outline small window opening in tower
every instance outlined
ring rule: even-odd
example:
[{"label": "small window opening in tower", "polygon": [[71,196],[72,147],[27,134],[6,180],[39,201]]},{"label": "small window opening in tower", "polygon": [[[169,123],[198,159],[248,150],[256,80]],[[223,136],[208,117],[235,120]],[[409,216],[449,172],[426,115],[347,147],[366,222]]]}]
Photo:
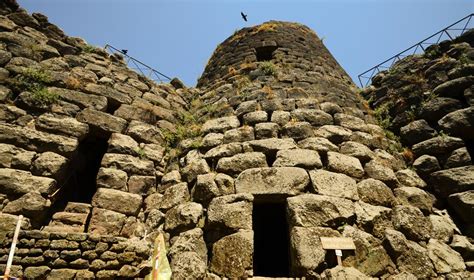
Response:
[{"label": "small window opening in tower", "polygon": [[471,158],[471,163],[474,163],[474,140],[465,140],[466,147]]},{"label": "small window opening in tower", "polygon": [[258,47],[254,50],[256,50],[256,53],[257,61],[269,61],[273,59],[274,51],[279,47],[275,46],[265,46],[263,47]]},{"label": "small window opening in tower", "polygon": [[288,277],[290,266],[289,243],[289,230],[286,215],[286,203],[282,202],[271,202],[262,203],[254,202],[253,209],[254,250],[254,255],[253,259],[254,265],[254,275],[258,276],[277,277]]}]

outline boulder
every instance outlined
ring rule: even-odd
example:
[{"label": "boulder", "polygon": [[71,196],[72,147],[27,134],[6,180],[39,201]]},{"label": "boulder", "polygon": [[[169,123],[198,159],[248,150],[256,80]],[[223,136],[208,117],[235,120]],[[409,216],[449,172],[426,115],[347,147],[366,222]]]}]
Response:
[{"label": "boulder", "polygon": [[137,175],[154,175],[154,165],[152,161],[143,159],[129,155],[110,153],[106,153],[102,159],[101,166],[111,168],[111,167],[116,168],[122,170],[126,172],[130,175],[134,174]]},{"label": "boulder", "polygon": [[217,132],[223,132],[230,129],[239,127],[240,123],[237,117],[233,116],[229,117],[225,117],[209,120],[204,123],[201,129],[202,133]]},{"label": "boulder", "polygon": [[291,112],[291,117],[299,121],[308,122],[313,126],[316,126],[329,125],[333,124],[333,119],[331,115],[321,110],[315,109],[296,109]]},{"label": "boulder", "polygon": [[125,215],[117,212],[105,209],[94,207],[92,211],[92,215],[90,220],[88,229],[88,233],[94,234],[105,235],[111,235],[118,236],[124,224],[126,217]]},{"label": "boulder", "polygon": [[343,260],[343,265],[347,267],[353,267],[370,276],[380,276],[387,272],[390,268],[394,266],[389,256],[383,247],[381,241],[370,234],[351,226],[344,226],[342,236],[352,238],[356,247],[355,254],[347,257]]},{"label": "boulder", "polygon": [[203,214],[203,208],[201,204],[193,202],[186,202],[176,206],[172,208],[166,212],[165,221],[165,231],[171,232],[182,231],[194,228],[197,225]]},{"label": "boulder", "polygon": [[428,251],[424,248],[413,241],[407,240],[401,232],[390,229],[386,229],[384,242],[388,252],[396,263],[399,270],[403,272],[407,272],[412,274],[419,279],[428,278],[435,276],[434,267],[428,255]]},{"label": "boulder", "polygon": [[278,110],[275,111],[274,110],[271,116],[271,122],[275,123],[281,126],[283,126],[290,121],[291,115],[291,113],[289,112]]},{"label": "boulder", "polygon": [[364,169],[366,173],[369,177],[374,179],[379,180],[385,183],[389,186],[393,187],[393,186],[397,185],[398,182],[394,172],[391,167],[378,160],[372,160],[366,164],[364,168]]},{"label": "boulder", "polygon": [[310,227],[315,226],[327,226],[334,227],[346,223],[355,218],[354,207],[354,203],[348,199],[314,194],[303,194],[297,196],[291,197],[287,199],[288,205],[288,220],[291,227],[296,226]]},{"label": "boulder", "polygon": [[292,227],[290,234],[290,245],[291,265],[296,275],[304,275],[316,269],[324,268],[326,252],[322,247],[320,239],[321,236],[326,237],[339,237],[340,233],[337,231],[330,228],[322,227]]},{"label": "boulder", "polygon": [[327,152],[328,160],[328,168],[329,170],[345,174],[353,177],[360,178],[364,175],[364,170],[360,162],[357,158],[335,152]]},{"label": "boulder", "polygon": [[24,272],[24,277],[28,279],[46,279],[47,276],[51,270],[48,266],[38,266],[36,267],[27,267]]},{"label": "boulder", "polygon": [[[164,194],[157,199],[156,203],[152,203],[155,204],[150,206],[153,208],[163,210],[167,210],[181,203],[186,202],[190,200],[190,195],[188,189],[187,183],[180,183],[175,185],[171,186],[165,190]],[[147,208],[148,210],[148,205]]]},{"label": "boulder", "polygon": [[211,159],[217,159],[223,157],[229,157],[243,152],[242,145],[243,144],[237,143],[228,143],[230,144],[226,144],[220,145],[211,149],[205,153],[203,157],[206,159],[208,158]]},{"label": "boulder", "polygon": [[268,119],[268,115],[266,111],[253,111],[255,112],[250,112],[246,114],[243,116],[243,120],[244,124],[253,125],[258,124],[256,123],[266,122]]},{"label": "boulder", "polygon": [[446,168],[453,168],[470,165],[472,164],[472,160],[467,148],[463,147],[464,148],[460,148],[453,151],[446,161],[446,162],[444,166]]},{"label": "boulder", "polygon": [[216,169],[219,172],[233,174],[238,174],[247,169],[253,168],[264,167],[268,167],[267,163],[266,158],[264,154],[260,152],[249,152],[235,155],[231,157],[226,157],[219,159]]},{"label": "boulder", "polygon": [[355,268],[351,267],[348,267],[338,266],[333,268],[325,270],[321,275],[321,280],[340,279],[362,280],[365,279],[378,279],[369,277]]},{"label": "boulder", "polygon": [[455,234],[452,239],[450,246],[450,247],[461,254],[465,260],[472,260],[474,256],[474,246],[469,240],[466,236]]},{"label": "boulder", "polygon": [[325,195],[345,198],[353,200],[358,200],[359,198],[356,185],[356,181],[350,177],[346,175],[332,172],[324,170],[317,170],[309,172],[313,189],[315,193]]},{"label": "boulder", "polygon": [[405,144],[410,146],[429,139],[435,136],[436,132],[424,119],[420,119],[422,120],[417,120],[410,123],[405,126],[401,127],[400,131],[401,141]]},{"label": "boulder", "polygon": [[68,164],[68,159],[62,156],[52,152],[44,152],[37,157],[32,164],[32,174],[40,176],[51,177],[59,181],[63,180]]},{"label": "boulder", "polygon": [[255,139],[255,135],[253,127],[249,126],[244,126],[238,128],[232,129],[225,131],[223,141],[223,143],[240,142],[250,141]]},{"label": "boulder", "polygon": [[75,139],[59,135],[55,135],[35,130],[27,127],[23,127],[7,124],[0,123],[0,142],[8,144],[8,143],[30,150],[38,152],[45,152],[49,151],[57,153],[66,157],[72,156],[76,150],[78,145],[77,139]]},{"label": "boulder", "polygon": [[422,212],[427,213],[431,213],[434,201],[434,197],[426,192],[418,188],[414,187],[401,187],[395,189],[394,192],[398,203],[404,205],[410,205],[419,208]]},{"label": "boulder", "polygon": [[[15,231],[16,225],[18,220],[18,216],[4,213],[0,213],[0,233],[3,234],[10,233]],[[31,229],[31,225],[29,219],[25,217],[22,221],[21,228],[21,229],[26,230]]]},{"label": "boulder", "polygon": [[474,140],[474,106],[472,106],[467,108],[458,110],[450,113],[445,116],[438,122],[441,128],[444,132],[454,136],[469,140]]},{"label": "boulder", "polygon": [[128,126],[126,131],[128,135],[132,137],[136,140],[140,142],[147,143],[159,144],[163,143],[163,137],[162,133],[159,128],[154,125],[134,120],[132,120]]},{"label": "boulder", "polygon": [[427,184],[418,175],[414,170],[408,169],[404,169],[396,172],[395,174],[400,185],[408,187],[415,187],[423,189],[426,188]]},{"label": "boulder", "polygon": [[310,123],[306,122],[288,122],[287,124],[283,126],[282,130],[282,134],[290,138],[292,138],[296,140],[301,140],[313,136],[313,128]]},{"label": "boulder", "polygon": [[463,192],[450,195],[448,198],[449,205],[453,208],[456,214],[460,216],[462,220],[468,223],[474,223],[474,190],[471,190]]},{"label": "boulder", "polygon": [[434,156],[439,155],[448,154],[454,150],[464,146],[463,140],[459,138],[448,136],[439,136],[423,141],[412,146],[412,149],[415,155],[418,156],[425,155],[425,154]]},{"label": "boulder", "polygon": [[80,122],[73,118],[61,116],[56,116],[50,113],[46,113],[39,116],[35,123],[35,127],[41,130],[52,133],[57,134],[61,134],[66,136],[70,136],[82,140],[89,131],[88,125]]},{"label": "boulder", "polygon": [[311,137],[305,139],[298,142],[298,146],[301,148],[314,150],[319,152],[325,154],[329,151],[338,151],[338,147],[330,141],[328,139],[320,137]]},{"label": "boulder", "polygon": [[359,202],[354,203],[354,207],[356,218],[357,224],[361,226],[365,230],[371,233],[378,238],[382,238],[384,233],[385,229],[394,227],[393,226],[390,220],[392,211],[390,208],[368,204],[362,201],[357,201]]},{"label": "boulder", "polygon": [[316,134],[313,136],[325,138],[329,140],[334,144],[339,144],[345,141],[346,141],[350,140],[350,137],[352,133],[352,131],[346,128],[340,127],[341,126],[329,125],[324,125],[316,130],[314,134]]},{"label": "boulder", "polygon": [[192,252],[197,254],[197,257],[203,260],[207,260],[207,248],[206,244],[204,240],[203,233],[202,229],[196,228],[181,233],[174,239],[170,248],[169,249],[169,256],[172,260],[177,258],[180,255],[187,252]]},{"label": "boulder", "polygon": [[198,253],[192,252],[184,252],[172,258],[170,264],[173,275],[172,273],[174,279],[204,279],[206,275],[207,267],[207,260],[199,257]]},{"label": "boulder", "polygon": [[468,166],[448,169],[435,172],[431,174],[431,181],[430,181],[437,193],[443,197],[447,197],[451,194],[465,191],[474,189],[474,165]]},{"label": "boulder", "polygon": [[432,214],[428,217],[432,226],[431,238],[437,239],[446,243],[450,241],[455,233],[461,233],[451,218],[446,210],[437,210],[433,212],[436,214]]},{"label": "boulder", "polygon": [[280,150],[277,152],[276,159],[272,166],[277,167],[300,167],[309,169],[320,168],[322,167],[321,159],[317,151],[306,149],[292,149],[290,150]]},{"label": "boulder", "polygon": [[104,111],[107,107],[107,100],[105,97],[92,94],[88,94],[78,91],[68,89],[52,87],[49,87],[47,91],[53,94],[56,94],[61,97],[61,99],[65,101],[76,105],[82,108],[89,108],[100,111]]},{"label": "boulder", "polygon": [[385,184],[381,181],[369,178],[361,181],[357,184],[357,188],[358,194],[361,200],[369,204],[383,206],[388,207],[392,207],[395,203],[395,197],[391,189]]},{"label": "boulder", "polygon": [[248,194],[234,194],[214,198],[209,205],[208,210],[208,222],[210,227],[219,229],[224,231],[227,230],[236,231],[240,229],[245,229],[252,230],[252,218],[253,200],[253,196]]},{"label": "boulder", "polygon": [[458,109],[462,108],[462,103],[458,99],[452,98],[442,97],[438,97],[427,101],[423,103],[420,114],[422,118],[431,122],[436,122],[443,117],[449,113]]},{"label": "boulder", "polygon": [[31,223],[35,226],[40,225],[45,217],[52,203],[47,199],[43,198],[40,193],[33,191],[23,195],[19,198],[15,200],[9,202],[3,209],[3,213],[20,215],[21,214],[26,217],[30,218]]},{"label": "boulder", "polygon": [[33,176],[30,172],[12,169],[0,168],[0,193],[12,195],[19,195],[28,193],[34,191],[36,191],[43,195],[49,195],[58,189],[57,188],[56,182],[54,179],[36,176]]},{"label": "boulder", "polygon": [[302,192],[310,182],[308,174],[304,169],[295,167],[270,167],[266,168],[259,168],[247,169],[240,174],[235,181],[236,193],[267,194],[279,194],[294,195]]},{"label": "boulder", "polygon": [[15,147],[14,145],[4,144],[0,143],[0,167],[8,168],[29,169],[36,154],[35,152],[29,151],[19,148]]},{"label": "boulder", "polygon": [[92,206],[115,211],[123,214],[128,215],[136,216],[141,208],[142,202],[142,197],[139,195],[113,189],[99,188],[94,195],[92,199]]},{"label": "boulder", "polygon": [[444,83],[439,85],[434,89],[433,88],[432,94],[436,96],[457,97],[459,97],[463,95],[463,91],[474,83],[474,77],[470,76],[466,76],[468,77],[462,77],[450,80]]},{"label": "boulder", "polygon": [[[90,83],[85,86],[84,91],[87,93],[106,97],[107,99],[109,104],[130,104],[132,101],[132,99],[128,94],[122,93],[110,87],[111,86],[97,84],[93,83]],[[108,72],[108,70],[104,71]],[[102,73],[105,74],[107,73]]]},{"label": "boulder", "polygon": [[98,172],[96,182],[98,188],[106,188],[115,189],[123,191],[127,191],[127,185],[128,177],[126,172],[118,169],[112,168],[107,168],[101,167]]},{"label": "boulder", "polygon": [[144,196],[155,192],[156,190],[155,185],[156,187],[156,177],[154,176],[142,176],[132,175],[127,182],[128,190],[131,193],[138,194]]},{"label": "boulder", "polygon": [[277,152],[279,150],[284,150],[293,149],[297,148],[295,141],[291,138],[267,138],[269,139],[264,139],[249,141],[248,143],[254,151],[257,151],[262,152],[266,154],[273,154]]},{"label": "boulder", "polygon": [[198,175],[195,186],[192,190],[191,195],[194,201],[201,203],[206,208],[210,202],[214,197],[231,194],[235,193],[235,189],[233,179],[228,175],[220,173],[217,175],[213,173]]},{"label": "boulder", "polygon": [[121,118],[99,111],[90,108],[86,108],[77,115],[76,117],[78,121],[88,124],[92,128],[96,129],[100,133],[103,135],[108,135],[106,134],[116,132],[121,134],[125,129],[127,125],[127,121]]},{"label": "boulder", "polygon": [[369,129],[363,120],[357,117],[346,114],[340,113],[334,114],[335,124],[348,129],[353,130],[367,132],[369,132]]},{"label": "boulder", "polygon": [[108,153],[127,154],[134,155],[138,155],[139,147],[138,143],[131,137],[130,136],[118,133],[112,133],[108,141],[108,146],[107,151]]},{"label": "boulder", "polygon": [[224,237],[213,244],[212,255],[210,263],[210,271],[224,277],[235,278],[245,278],[252,276],[250,270],[252,269],[253,261],[253,232],[248,230],[244,230]]},{"label": "boulder", "polygon": [[422,176],[427,177],[427,175],[431,174],[441,169],[441,168],[438,161],[436,157],[428,155],[423,155],[419,157],[413,162],[413,167],[415,168],[416,172]]},{"label": "boulder", "polygon": [[427,241],[430,237],[431,228],[431,224],[428,218],[424,217],[423,213],[416,207],[412,206],[399,205],[393,208],[392,215],[392,222],[395,229],[400,231],[406,235],[409,239],[417,241]]},{"label": "boulder", "polygon": [[267,122],[262,122],[264,123],[259,123],[255,125],[255,138],[257,139],[274,138],[278,137],[278,134],[279,128],[278,124]]},{"label": "boulder", "polygon": [[343,143],[340,145],[340,152],[343,154],[358,158],[361,162],[367,162],[371,160],[374,156],[374,153],[366,146],[357,142],[352,141],[348,141]]},{"label": "boulder", "polygon": [[430,239],[427,245],[428,255],[432,262],[437,273],[442,274],[456,272],[464,271],[466,268],[464,261],[460,254],[452,249],[447,245],[435,239]]},{"label": "boulder", "polygon": [[221,133],[209,133],[205,135],[202,140],[202,146],[205,148],[212,148],[220,145],[223,144],[224,135]]}]

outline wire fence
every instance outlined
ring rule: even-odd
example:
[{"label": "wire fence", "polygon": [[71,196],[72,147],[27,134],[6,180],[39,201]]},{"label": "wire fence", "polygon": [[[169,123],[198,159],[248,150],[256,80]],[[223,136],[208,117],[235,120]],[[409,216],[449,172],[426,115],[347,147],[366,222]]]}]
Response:
[{"label": "wire fence", "polygon": [[171,81],[170,77],[160,72],[140,61],[132,57],[127,54],[128,50],[120,50],[108,44],[106,44],[104,48],[109,52],[113,54],[117,53],[124,57],[126,63],[128,67],[148,78],[156,82],[161,83]]},{"label": "wire fence", "polygon": [[389,69],[393,64],[407,56],[417,54],[423,53],[425,51],[426,47],[431,45],[436,44],[443,40],[452,40],[457,37],[463,34],[468,30],[474,28],[474,20],[471,20],[474,15],[472,12],[471,14],[463,18],[441,30],[421,41],[386,60],[381,63],[358,75],[359,82],[362,87],[368,86],[373,76],[374,76],[381,71]]}]

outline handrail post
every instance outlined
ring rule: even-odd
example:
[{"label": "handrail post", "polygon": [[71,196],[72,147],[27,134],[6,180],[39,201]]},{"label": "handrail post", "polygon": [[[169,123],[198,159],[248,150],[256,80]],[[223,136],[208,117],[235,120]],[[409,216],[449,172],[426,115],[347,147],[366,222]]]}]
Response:
[{"label": "handrail post", "polygon": [[9,277],[9,276],[12,264],[18,238],[21,225],[21,224],[23,217],[22,215],[19,215],[12,242],[10,250],[6,267],[4,277],[5,280],[10,278]]}]

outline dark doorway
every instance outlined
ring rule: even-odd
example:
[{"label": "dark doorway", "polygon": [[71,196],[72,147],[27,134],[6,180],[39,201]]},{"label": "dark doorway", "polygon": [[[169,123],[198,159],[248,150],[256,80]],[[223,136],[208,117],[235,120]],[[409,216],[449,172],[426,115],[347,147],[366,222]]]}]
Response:
[{"label": "dark doorway", "polygon": [[274,51],[279,47],[273,46],[266,46],[262,47],[255,48],[256,52],[257,61],[269,61],[273,59],[273,55]]},{"label": "dark doorway", "polygon": [[286,218],[286,205],[283,201],[282,203],[254,203],[253,208],[254,251],[254,275],[258,276],[279,277],[288,277],[290,264],[289,249],[289,241],[288,224]]}]

